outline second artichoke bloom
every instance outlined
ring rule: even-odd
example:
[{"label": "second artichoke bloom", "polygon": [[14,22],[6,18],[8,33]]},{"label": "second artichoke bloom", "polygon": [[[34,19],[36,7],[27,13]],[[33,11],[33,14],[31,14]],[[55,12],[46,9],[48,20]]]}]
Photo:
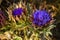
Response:
[{"label": "second artichoke bloom", "polygon": [[15,8],[12,12],[12,14],[15,18],[16,21],[19,21],[21,16],[22,16],[23,10],[23,8]]},{"label": "second artichoke bloom", "polygon": [[13,10],[12,13],[14,16],[19,15],[21,15],[23,11],[23,9],[21,8],[17,8]]}]

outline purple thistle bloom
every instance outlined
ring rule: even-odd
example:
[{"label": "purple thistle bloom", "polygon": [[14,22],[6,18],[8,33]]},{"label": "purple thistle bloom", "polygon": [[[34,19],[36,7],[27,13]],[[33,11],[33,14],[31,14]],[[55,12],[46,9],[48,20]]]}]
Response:
[{"label": "purple thistle bloom", "polygon": [[51,17],[47,11],[45,10],[38,10],[34,12],[33,17],[33,23],[39,26],[42,26],[49,22],[52,18]]},{"label": "purple thistle bloom", "polygon": [[12,11],[12,12],[14,16],[19,15],[21,15],[23,11],[23,9],[21,8],[17,8]]},{"label": "purple thistle bloom", "polygon": [[0,26],[4,26],[6,21],[4,20],[6,20],[6,16],[5,16],[3,11],[1,9],[0,11]]}]

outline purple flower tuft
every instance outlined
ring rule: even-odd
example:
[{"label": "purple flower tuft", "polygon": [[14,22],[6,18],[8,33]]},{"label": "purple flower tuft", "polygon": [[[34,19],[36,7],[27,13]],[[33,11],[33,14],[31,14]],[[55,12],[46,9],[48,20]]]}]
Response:
[{"label": "purple flower tuft", "polygon": [[46,10],[38,10],[34,12],[33,15],[33,23],[39,26],[42,26],[49,22],[51,20],[51,16],[49,14]]},{"label": "purple flower tuft", "polygon": [[19,15],[21,15],[23,11],[23,9],[21,8],[17,8],[12,11],[12,12],[14,16]]}]

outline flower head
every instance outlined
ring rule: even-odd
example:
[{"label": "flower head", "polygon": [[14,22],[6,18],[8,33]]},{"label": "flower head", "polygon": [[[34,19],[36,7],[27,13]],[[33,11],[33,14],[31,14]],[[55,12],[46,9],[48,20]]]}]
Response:
[{"label": "flower head", "polygon": [[33,23],[39,26],[42,26],[46,24],[51,20],[51,16],[49,14],[46,10],[38,10],[34,12],[33,15]]}]

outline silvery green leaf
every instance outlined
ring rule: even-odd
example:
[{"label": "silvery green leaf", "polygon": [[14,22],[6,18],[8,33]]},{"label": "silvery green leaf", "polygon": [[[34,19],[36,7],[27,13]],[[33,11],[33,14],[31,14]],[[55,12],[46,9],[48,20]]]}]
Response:
[{"label": "silvery green leaf", "polygon": [[16,40],[22,40],[22,38],[17,36],[13,39]]},{"label": "silvery green leaf", "polygon": [[46,36],[52,35],[52,33],[50,32],[46,32]]}]

